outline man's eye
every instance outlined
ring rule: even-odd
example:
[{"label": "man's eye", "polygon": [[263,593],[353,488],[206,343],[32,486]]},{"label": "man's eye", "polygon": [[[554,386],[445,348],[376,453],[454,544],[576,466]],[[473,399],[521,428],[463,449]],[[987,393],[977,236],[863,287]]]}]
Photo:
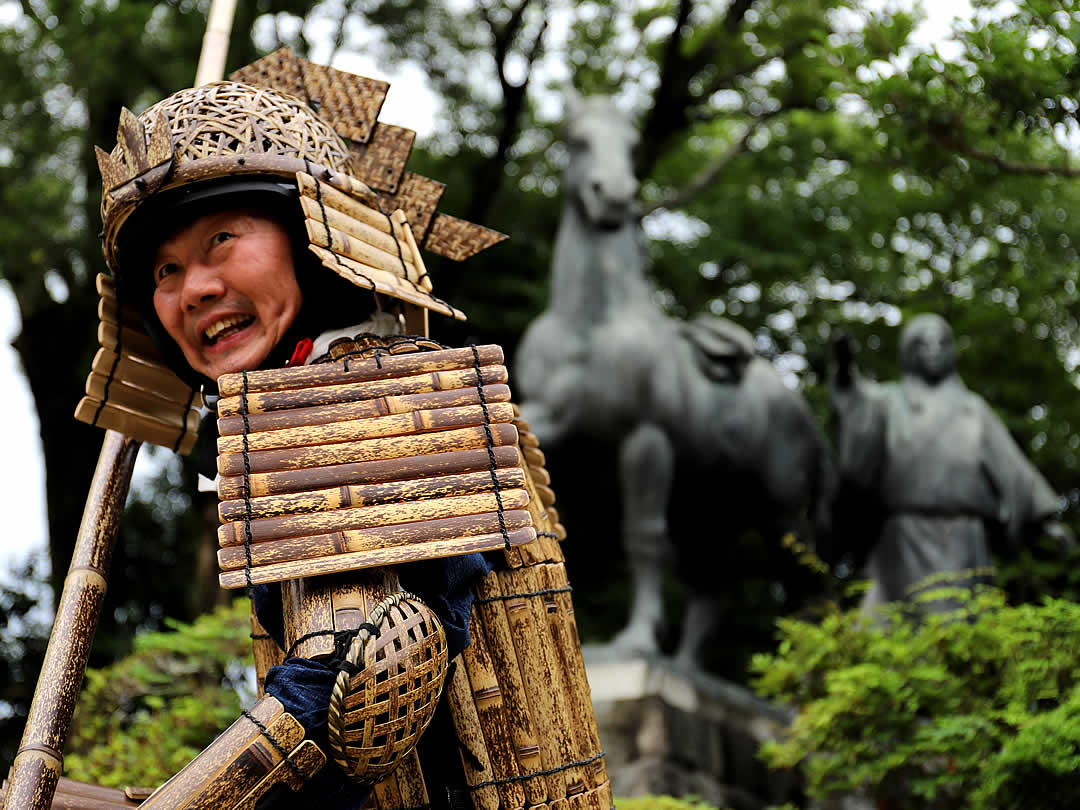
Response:
[{"label": "man's eye", "polygon": [[235,237],[231,232],[222,231],[214,234],[211,239],[212,246],[217,246]]},{"label": "man's eye", "polygon": [[168,263],[159,266],[155,269],[154,276],[155,284],[159,284],[167,277],[178,271],[179,267],[174,263]]}]

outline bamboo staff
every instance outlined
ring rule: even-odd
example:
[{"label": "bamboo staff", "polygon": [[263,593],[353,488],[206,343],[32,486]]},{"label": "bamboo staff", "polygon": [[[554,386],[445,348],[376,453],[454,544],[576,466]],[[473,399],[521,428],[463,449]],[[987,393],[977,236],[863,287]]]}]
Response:
[{"label": "bamboo staff", "polygon": [[[2,810],[49,810],[62,770],[63,751],[105,593],[109,565],[140,442],[110,429],[104,439],[51,634],[41,672],[39,676],[20,748],[12,765]],[[196,77],[196,87],[222,78],[236,0],[212,0]]]},{"label": "bamboo staff", "polygon": [[110,429],[106,434],[86,504],[74,551],[19,750],[15,757],[3,806],[4,810],[47,810],[51,805],[63,764],[63,750],[81,685],[90,648],[107,587],[107,571],[140,442]]}]

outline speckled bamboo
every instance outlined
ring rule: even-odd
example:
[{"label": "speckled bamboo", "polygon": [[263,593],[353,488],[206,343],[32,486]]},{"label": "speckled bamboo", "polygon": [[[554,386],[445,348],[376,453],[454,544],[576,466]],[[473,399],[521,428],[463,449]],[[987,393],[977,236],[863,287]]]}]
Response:
[{"label": "speckled bamboo", "polygon": [[[337,375],[338,384],[252,393],[247,396],[247,413],[262,413],[285,409],[330,405],[375,399],[387,396],[398,396],[469,388],[476,389],[479,380],[480,385],[505,384],[509,378],[505,367],[500,365],[484,365],[479,372],[473,368],[425,373],[390,380],[380,379],[363,382],[341,382],[341,370]],[[218,401],[219,418],[240,415],[244,410],[241,396],[233,396]],[[318,368],[318,365],[300,368]]]},{"label": "speckled bamboo", "polygon": [[219,584],[225,589],[240,588],[247,585],[283,581],[297,577],[314,577],[379,566],[393,566],[409,562],[495,550],[503,547],[507,540],[513,546],[531,542],[535,537],[535,530],[530,526],[502,534],[498,533],[446,540],[439,540],[337,555],[308,560],[286,562],[237,571],[226,571],[219,574]]},{"label": "speckled bamboo", "polygon": [[[494,669],[498,674],[502,686],[506,721],[513,741],[518,765],[522,776],[543,770],[539,739],[522,680],[520,664],[514,647],[496,574],[492,571],[476,587],[477,607],[481,622],[472,626],[474,631],[483,630],[486,644]],[[548,800],[547,782],[540,776],[522,780],[522,786],[529,805],[539,805]]]},{"label": "speckled bamboo", "polygon": [[[349,363],[347,368],[341,363],[252,371],[246,373],[248,395],[263,392],[336,386],[341,383],[343,375],[352,383],[382,381],[453,370],[466,370],[486,366],[501,365],[504,358],[502,348],[496,345],[476,346],[475,356],[472,347],[381,356],[379,359],[355,360]],[[222,398],[238,397],[245,388],[244,373],[225,374],[218,380],[219,392]]]},{"label": "speckled bamboo", "polygon": [[259,622],[253,607],[251,617],[253,659],[255,668],[257,692],[258,697],[262,697],[265,693],[265,680],[268,670],[272,667],[282,663],[284,659],[284,652],[270,636]]},{"label": "speckled bamboo", "polygon": [[[557,610],[549,613],[555,645],[567,676],[567,691],[582,722],[574,728],[582,735],[579,743],[582,747],[583,759],[592,758],[604,750],[596,725],[596,717],[593,711],[592,690],[589,685],[589,676],[585,672],[585,662],[581,655],[581,639],[578,634],[578,625],[573,614],[573,599],[568,589],[570,584],[565,565],[559,564],[539,566],[540,581],[544,588],[563,592],[552,595]],[[607,768],[603,757],[594,761],[588,768],[591,774],[590,786],[596,787],[608,781]]]},{"label": "speckled bamboo", "polygon": [[[466,388],[378,398],[344,403],[246,415],[247,431],[251,433],[302,426],[309,426],[404,413],[420,410],[474,405],[480,403],[480,392],[474,386]],[[242,434],[245,430],[245,416],[231,416],[218,419],[218,431],[221,436]],[[488,403],[501,403],[510,401],[510,389],[504,384],[483,386],[483,399]]]},{"label": "speckled bamboo", "polygon": [[[461,749],[460,756],[467,785],[473,786],[490,780],[493,772],[487,747],[476,708],[464,662],[460,655],[454,660],[453,675],[447,682],[447,700],[451,718]],[[490,785],[469,791],[477,810],[500,810],[499,796],[494,786]]]},{"label": "speckled bamboo", "polygon": [[327,761],[325,753],[312,740],[304,740],[299,746],[289,752],[289,760],[301,774],[299,775],[283,760],[277,763],[255,787],[229,810],[256,810],[257,802],[275,785],[284,784],[295,793],[305,784],[305,778],[309,778],[323,768]]},{"label": "speckled bamboo", "polygon": [[220,526],[218,530],[219,544],[224,547],[244,544],[248,536],[255,543],[279,538],[308,536],[347,530],[360,529],[495,512],[501,507],[506,510],[526,509],[529,494],[521,488],[498,493],[490,492],[334,510],[323,512],[291,515],[233,522]]},{"label": "speckled bamboo", "polygon": [[511,403],[497,403],[484,407],[480,405],[414,411],[405,413],[325,424],[252,432],[247,435],[221,436],[217,441],[218,453],[240,453],[246,448],[249,453],[275,449],[292,449],[313,446],[416,434],[491,423],[508,423],[512,421]]},{"label": "speckled bamboo", "polygon": [[518,434],[512,424],[495,424],[488,426],[461,428],[413,435],[283,450],[269,450],[246,453],[233,453],[218,456],[217,465],[219,473],[226,476],[295,470],[306,468],[418,456],[462,450],[514,445]]},{"label": "speckled bamboo", "polygon": [[301,492],[334,486],[357,485],[416,479],[427,476],[476,471],[489,469],[493,455],[496,469],[510,468],[520,466],[520,456],[515,446],[494,447],[491,451],[486,446],[470,449],[405,458],[322,466],[298,470],[254,474],[245,479],[244,475],[224,476],[218,479],[218,497],[226,501],[250,496],[255,497]]},{"label": "speckled bamboo", "polygon": [[407,243],[401,243],[378,230],[363,222],[329,208],[320,208],[316,202],[305,197],[300,201],[307,218],[305,222],[309,239],[313,243],[333,250],[382,270],[416,281],[419,277]]},{"label": "speckled bamboo", "polygon": [[318,559],[323,557],[420,543],[486,536],[499,535],[503,527],[510,533],[531,526],[531,518],[525,510],[510,510],[500,515],[496,512],[366,529],[275,540],[243,546],[235,546],[218,550],[219,567],[224,571],[240,569],[247,565],[256,567],[293,561]]},{"label": "speckled bamboo", "polygon": [[[439,476],[376,484],[338,487],[299,493],[252,498],[246,503],[242,500],[231,500],[220,503],[218,509],[219,519],[224,522],[375,505],[457,495],[472,494],[492,489],[493,485],[491,470]],[[525,470],[517,469],[496,470],[495,477],[501,489],[522,489],[526,483]]]},{"label": "speckled bamboo", "polygon": [[311,633],[355,629],[382,598],[400,587],[395,573],[381,568],[352,574],[347,582],[325,579],[290,578],[281,582],[286,654],[296,657],[314,659],[334,654],[335,650],[333,633],[314,636],[303,641],[298,640]]},{"label": "speckled bamboo", "polygon": [[[226,786],[218,778],[245,768],[247,760],[237,765],[237,759],[261,737],[261,730],[250,718],[241,716],[193,760],[154,792],[141,806],[145,810],[171,810],[180,806],[188,810],[221,808]],[[271,696],[263,696],[250,711],[251,716],[268,729],[280,718],[286,716],[281,703]],[[259,780],[256,779],[241,792],[233,793],[234,798],[245,794]],[[259,776],[263,776],[271,769],[267,766]],[[304,737],[301,728],[299,738]]]},{"label": "speckled bamboo", "polygon": [[[576,748],[575,760],[582,761],[590,759],[601,752],[591,698],[591,693],[585,672],[576,630],[571,628],[573,621],[572,599],[569,592],[548,593],[541,598],[558,666],[561,688],[567,699],[570,715],[577,719],[570,725]],[[523,572],[528,583],[536,590],[560,590],[570,587],[562,564],[545,564],[528,569]],[[605,770],[585,765],[582,769],[586,788],[594,788],[607,779]],[[595,760],[602,766],[603,760]]]},{"label": "speckled bamboo", "polygon": [[[541,746],[541,755],[546,769],[558,768],[576,760],[576,749],[567,723],[578,721],[570,716],[565,697],[557,687],[557,663],[542,604],[537,597],[514,597],[504,600],[507,617],[518,658],[530,663],[522,669],[523,681],[530,705],[533,709]],[[580,767],[557,771],[547,777],[549,800],[565,798],[571,786],[584,780]],[[504,597],[512,594],[533,592],[537,588],[522,574],[530,569],[524,568],[498,572],[499,585]]]},{"label": "speckled bamboo", "polygon": [[462,652],[462,659],[469,677],[470,687],[482,729],[491,765],[491,778],[497,780],[509,780],[496,785],[503,808],[517,808],[524,805],[525,795],[520,781],[515,781],[519,773],[514,741],[512,737],[504,703],[503,689],[499,682],[489,653],[476,606],[474,605],[470,627],[475,628],[475,632],[470,632],[471,644]]},{"label": "speckled bamboo", "polygon": [[44,810],[49,807],[62,768],[64,747],[105,593],[112,551],[140,442],[113,431],[107,431],[87,499],[71,562],[58,605],[52,631],[19,748],[13,762],[3,806],[4,810]]},{"label": "speckled bamboo", "polygon": [[[52,810],[129,810],[138,806],[139,800],[127,798],[124,790],[104,787],[61,777],[57,785],[51,804]],[[6,779],[0,789],[0,801],[4,798],[8,787]]]}]

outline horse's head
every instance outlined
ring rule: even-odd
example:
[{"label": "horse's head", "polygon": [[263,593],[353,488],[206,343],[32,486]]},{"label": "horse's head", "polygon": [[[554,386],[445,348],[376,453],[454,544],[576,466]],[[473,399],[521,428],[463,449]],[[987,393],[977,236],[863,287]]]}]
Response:
[{"label": "horse's head", "polygon": [[596,228],[616,229],[633,216],[639,184],[633,172],[632,152],[638,141],[638,134],[630,122],[609,97],[600,96],[584,97],[572,93],[567,97],[565,135],[569,158],[565,179],[565,193],[575,204],[584,219]]}]

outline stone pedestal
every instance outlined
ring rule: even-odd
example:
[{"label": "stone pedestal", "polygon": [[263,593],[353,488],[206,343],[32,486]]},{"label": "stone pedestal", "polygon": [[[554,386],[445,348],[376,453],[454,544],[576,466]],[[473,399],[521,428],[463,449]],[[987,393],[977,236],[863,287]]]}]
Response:
[{"label": "stone pedestal", "polygon": [[757,810],[789,800],[801,805],[801,790],[795,774],[771,771],[756,757],[761,742],[778,737],[790,719],[790,715],[735,684],[697,672],[679,671],[670,659],[619,656],[606,647],[586,646],[583,651],[601,740],[607,753],[607,766],[615,795],[627,797],[646,794],[696,795],[717,807],[735,810]]}]

